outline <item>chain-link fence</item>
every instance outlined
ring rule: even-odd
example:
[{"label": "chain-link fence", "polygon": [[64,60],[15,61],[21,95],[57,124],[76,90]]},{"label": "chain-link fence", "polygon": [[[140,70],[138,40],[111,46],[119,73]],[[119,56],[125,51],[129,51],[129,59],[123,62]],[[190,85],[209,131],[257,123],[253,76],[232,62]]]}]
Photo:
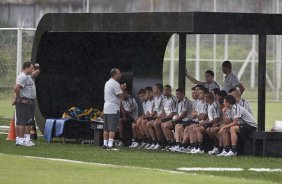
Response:
[{"label": "chain-link fence", "polygon": [[[218,83],[222,84],[224,76],[222,72],[221,65],[224,60],[230,60],[233,66],[233,70],[239,77],[246,88],[244,94],[244,98],[253,101],[257,100],[258,74],[257,70],[258,66],[258,37],[251,35],[216,35],[216,37],[213,35],[187,35],[186,65],[190,75],[201,81],[205,81],[204,75],[206,70],[212,70],[215,72],[215,76]],[[267,36],[267,70],[266,93],[266,101],[282,102],[281,76],[281,36]],[[163,82],[166,84],[170,84],[176,89],[178,85],[178,36],[176,33],[170,40],[166,49],[164,61]],[[187,95],[190,95],[190,89],[194,84],[187,79],[186,81]]]},{"label": "chain-link fence", "polygon": [[26,61],[30,61],[31,57],[31,54],[33,39],[35,33],[35,29],[23,28],[25,29],[17,28],[0,28],[0,125],[7,125],[13,115],[14,109],[11,105],[11,100],[14,94],[13,89],[16,80],[16,76],[21,70],[22,63]]}]

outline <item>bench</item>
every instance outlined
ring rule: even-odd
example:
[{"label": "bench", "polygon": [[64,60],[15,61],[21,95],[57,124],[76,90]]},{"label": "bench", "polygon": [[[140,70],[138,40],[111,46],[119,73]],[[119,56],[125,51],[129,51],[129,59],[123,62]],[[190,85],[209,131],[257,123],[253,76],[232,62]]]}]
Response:
[{"label": "bench", "polygon": [[103,123],[94,121],[78,120],[70,118],[63,118],[59,119],[47,119],[45,125],[44,133],[44,137],[48,143],[51,142],[52,138],[54,137],[61,138],[63,139],[63,143],[65,143],[65,139],[80,139],[89,140],[93,141],[95,145],[102,145],[103,135]]},{"label": "bench", "polygon": [[280,157],[282,157],[282,132],[259,131],[255,131],[250,134],[248,139],[245,141],[244,148],[244,152],[246,155],[261,156]]},{"label": "bench", "polygon": [[91,129],[95,130],[94,131],[94,145],[101,146],[103,145],[103,124],[102,122],[98,122],[92,121],[91,124]]}]

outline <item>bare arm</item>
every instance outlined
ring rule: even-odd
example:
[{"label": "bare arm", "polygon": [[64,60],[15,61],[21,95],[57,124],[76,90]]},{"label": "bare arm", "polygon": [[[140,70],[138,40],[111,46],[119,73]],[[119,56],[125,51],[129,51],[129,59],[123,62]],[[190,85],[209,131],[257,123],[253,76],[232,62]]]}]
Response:
[{"label": "bare arm", "polygon": [[183,119],[187,116],[187,111],[182,111],[184,112],[181,112],[179,116],[176,117],[174,121],[177,121]]},{"label": "bare arm", "polygon": [[175,117],[176,113],[177,112],[172,112],[167,116],[164,118],[173,118],[174,115]]},{"label": "bare arm", "polygon": [[23,87],[19,84],[16,84],[14,88],[15,94],[16,94],[16,98],[20,98],[20,89]]},{"label": "bare arm", "polygon": [[125,83],[120,85],[120,90],[121,88],[122,93],[118,94],[117,96],[122,99],[123,96],[122,96],[124,92],[124,91],[126,88],[126,84]]},{"label": "bare arm", "polygon": [[186,71],[186,76],[189,80],[195,84],[203,84],[203,82],[197,80],[188,74],[187,69],[186,69],[185,73]]},{"label": "bare arm", "polygon": [[245,88],[241,82],[237,87],[238,87],[240,92],[241,92],[242,95],[243,93],[245,89]]}]

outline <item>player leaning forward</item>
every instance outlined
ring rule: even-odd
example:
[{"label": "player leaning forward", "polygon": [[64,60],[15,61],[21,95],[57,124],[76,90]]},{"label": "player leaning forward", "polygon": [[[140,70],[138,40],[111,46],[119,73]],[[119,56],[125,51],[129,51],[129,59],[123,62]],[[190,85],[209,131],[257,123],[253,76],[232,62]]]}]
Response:
[{"label": "player leaning forward", "polygon": [[115,134],[118,128],[120,113],[121,96],[126,87],[126,84],[121,84],[121,85],[117,82],[121,77],[121,73],[119,69],[114,68],[110,71],[110,75],[112,77],[105,83],[104,92],[104,102],[105,100],[104,107],[104,135],[103,133],[104,139],[104,144],[103,148],[106,149],[114,149],[113,142]]},{"label": "player leaning forward", "polygon": [[34,102],[36,97],[36,90],[34,80],[32,79],[32,75],[34,71],[33,63],[29,62],[25,62],[24,64],[23,62],[22,72],[17,76],[16,83],[14,89],[16,96],[15,100],[13,101],[13,105],[17,106],[16,107],[16,135],[17,133],[16,145],[25,146],[32,146],[36,145],[30,140],[30,127],[34,122],[34,110],[35,106]]}]

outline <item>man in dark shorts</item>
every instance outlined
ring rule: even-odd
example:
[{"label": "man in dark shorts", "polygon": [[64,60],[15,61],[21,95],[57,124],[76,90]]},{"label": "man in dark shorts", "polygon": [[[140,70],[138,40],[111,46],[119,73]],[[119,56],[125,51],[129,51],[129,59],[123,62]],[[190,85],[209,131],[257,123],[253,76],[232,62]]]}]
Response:
[{"label": "man in dark shorts", "polygon": [[18,137],[16,141],[16,145],[25,146],[32,146],[36,145],[30,140],[30,125],[33,124],[34,118],[34,100],[36,97],[36,93],[34,81],[31,76],[32,73],[34,68],[33,69],[33,64],[30,62],[26,62],[24,63],[23,64],[22,71],[17,77],[16,84],[14,88],[15,93],[16,97],[13,103],[16,107],[16,133]]},{"label": "man in dark shorts", "polygon": [[195,154],[202,154],[204,153],[203,144],[204,138],[204,134],[208,134],[209,131],[213,124],[218,123],[220,120],[220,109],[218,105],[214,100],[215,100],[214,94],[211,92],[209,92],[205,94],[205,96],[206,102],[208,106],[208,118],[205,120],[200,121],[200,122],[201,123],[197,124],[196,131],[198,145],[198,149],[190,153]]},{"label": "man in dark shorts", "polygon": [[[162,124],[162,129],[166,138],[168,145],[166,148],[168,150],[175,150],[181,146],[180,143],[182,142],[184,129],[188,124],[188,120],[192,120],[192,101],[186,97],[185,98],[185,93],[183,88],[178,88],[177,90],[176,88],[177,108],[177,115],[174,116],[173,119],[166,122]],[[175,129],[175,138],[172,131],[174,130]],[[176,130],[180,129],[181,127],[182,131],[176,131]]]},{"label": "man in dark shorts", "polygon": [[248,112],[245,108],[240,105],[236,104],[236,100],[235,99],[232,95],[229,95],[225,97],[224,102],[224,106],[230,110],[231,111],[230,115],[231,113],[232,122],[228,124],[223,126],[219,131],[219,135],[220,134],[225,131],[227,135],[222,137],[230,136],[231,142],[231,148],[228,153],[227,153],[221,156],[236,156],[237,154],[237,143],[238,137],[237,133],[240,136],[246,136],[257,129],[257,124],[252,114]]},{"label": "man in dark shorts", "polygon": [[113,141],[114,139],[115,133],[118,129],[118,128],[120,113],[121,96],[126,87],[126,84],[121,84],[121,85],[117,82],[121,77],[121,73],[119,69],[113,68],[110,72],[110,74],[111,78],[105,83],[104,94],[104,101],[105,99],[104,108],[104,135],[103,133],[104,141],[103,148],[105,149],[109,149],[116,150],[113,145]]}]

